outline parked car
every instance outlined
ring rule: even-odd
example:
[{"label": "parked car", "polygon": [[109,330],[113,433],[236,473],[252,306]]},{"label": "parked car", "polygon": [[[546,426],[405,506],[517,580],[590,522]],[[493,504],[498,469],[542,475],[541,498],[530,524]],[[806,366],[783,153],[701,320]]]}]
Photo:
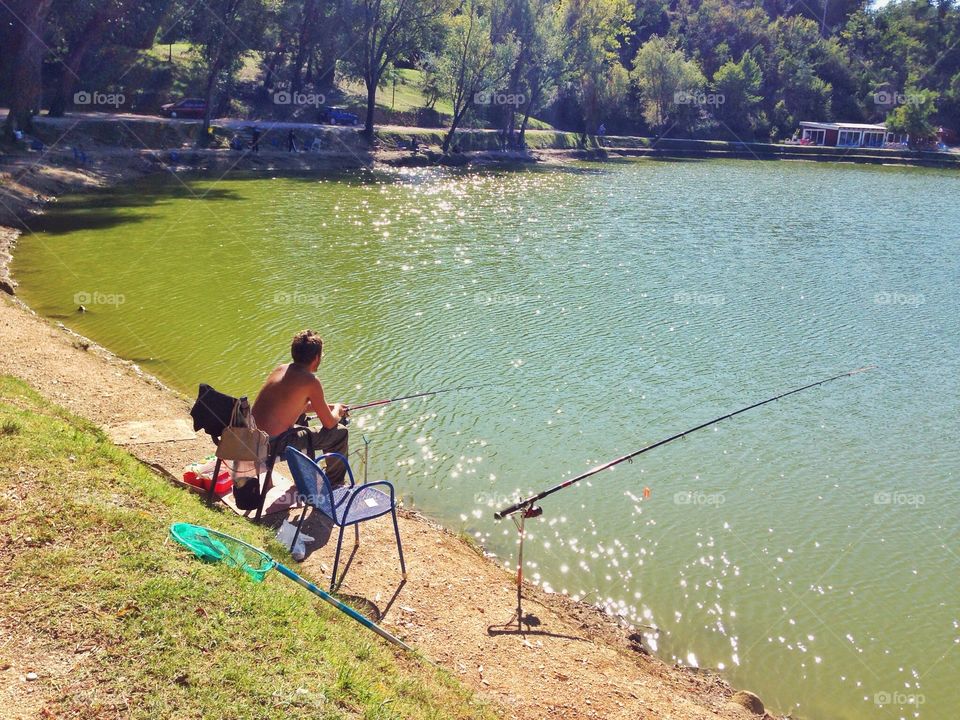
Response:
[{"label": "parked car", "polygon": [[322,107],[320,111],[319,121],[322,123],[336,125],[350,125],[355,126],[359,124],[359,119],[358,115],[337,107]]},{"label": "parked car", "polygon": [[184,98],[172,103],[164,104],[161,108],[161,114],[167,117],[174,118],[193,118],[200,119],[204,118],[206,110],[206,105],[204,100],[195,98]]}]

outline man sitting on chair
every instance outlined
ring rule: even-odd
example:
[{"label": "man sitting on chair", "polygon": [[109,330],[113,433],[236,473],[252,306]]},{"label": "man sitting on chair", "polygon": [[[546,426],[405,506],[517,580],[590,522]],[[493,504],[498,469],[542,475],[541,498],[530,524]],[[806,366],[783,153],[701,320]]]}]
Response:
[{"label": "man sitting on chair", "polygon": [[[348,430],[338,424],[347,416],[348,408],[343,404],[328,405],[325,400],[323,388],[316,375],[322,356],[323,339],[312,330],[303,330],[294,336],[291,347],[292,363],[279,365],[268,376],[252,408],[252,412],[257,427],[269,435],[272,444],[280,441],[284,447],[292,446],[302,451],[336,452],[348,457]],[[347,470],[341,460],[328,460],[326,473],[332,484],[343,484]],[[323,427],[295,427],[299,418],[306,412],[315,412]]]}]

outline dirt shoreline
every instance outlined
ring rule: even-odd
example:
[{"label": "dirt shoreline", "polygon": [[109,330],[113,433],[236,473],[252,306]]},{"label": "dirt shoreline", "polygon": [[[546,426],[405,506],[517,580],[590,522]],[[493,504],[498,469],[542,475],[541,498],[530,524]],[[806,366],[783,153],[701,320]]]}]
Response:
[{"label": "dirt shoreline", "polygon": [[[673,718],[681,720],[773,717],[713,674],[673,667],[642,652],[633,634],[597,609],[527,584],[524,589],[525,611],[536,616],[540,623],[522,634],[497,629],[512,618],[516,597],[511,575],[459,537],[416,513],[403,512],[400,523],[410,579],[400,582],[389,523],[367,530],[341,592],[369,606],[383,624],[441,664],[509,718]],[[104,428],[113,439],[150,467],[175,475],[188,462],[213,451],[206,436],[157,442],[135,424],[147,417],[160,430],[188,419],[189,399],[114,354],[64,327],[43,319],[12,294],[15,284],[7,272],[19,231],[29,231],[31,218],[61,194],[86,191],[160,172],[194,169],[278,172],[363,166],[356,156],[335,155],[303,157],[267,153],[242,161],[222,151],[197,155],[198,163],[172,168],[149,151],[102,156],[95,164],[78,169],[63,161],[37,162],[36,157],[5,158],[0,165],[0,280],[7,283],[9,292],[0,292],[0,373],[18,375],[51,399]],[[310,517],[304,531],[317,539],[302,567],[318,581],[328,575],[333,552],[329,529]],[[390,163],[396,156],[380,152],[373,160]],[[562,162],[569,157],[553,152],[548,161]],[[487,164],[497,158],[486,153],[475,158]],[[9,680],[0,675],[0,690]]]}]

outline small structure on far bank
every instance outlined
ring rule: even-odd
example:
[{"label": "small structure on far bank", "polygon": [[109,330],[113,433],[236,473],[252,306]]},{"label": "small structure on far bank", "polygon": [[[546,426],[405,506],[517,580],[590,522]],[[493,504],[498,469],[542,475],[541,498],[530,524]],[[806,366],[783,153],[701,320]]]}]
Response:
[{"label": "small structure on far bank", "polygon": [[856,147],[879,148],[892,146],[903,147],[910,141],[908,135],[888,131],[884,124],[840,123],[801,121],[800,125],[801,133],[800,142],[804,144],[833,147]]}]

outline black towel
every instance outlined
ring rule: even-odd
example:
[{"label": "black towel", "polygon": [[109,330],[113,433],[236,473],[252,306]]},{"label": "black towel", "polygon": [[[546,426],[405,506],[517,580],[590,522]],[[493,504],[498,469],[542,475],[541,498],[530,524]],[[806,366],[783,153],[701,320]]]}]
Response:
[{"label": "black towel", "polygon": [[214,442],[218,444],[223,431],[230,423],[236,398],[219,392],[206,384],[200,384],[197,399],[190,413],[194,422],[194,430],[203,430],[209,434]]}]

